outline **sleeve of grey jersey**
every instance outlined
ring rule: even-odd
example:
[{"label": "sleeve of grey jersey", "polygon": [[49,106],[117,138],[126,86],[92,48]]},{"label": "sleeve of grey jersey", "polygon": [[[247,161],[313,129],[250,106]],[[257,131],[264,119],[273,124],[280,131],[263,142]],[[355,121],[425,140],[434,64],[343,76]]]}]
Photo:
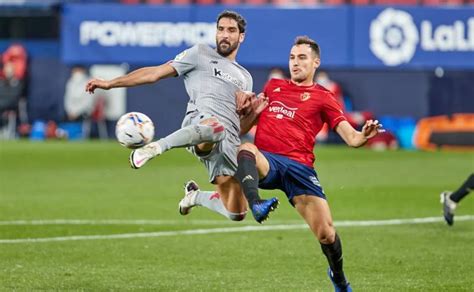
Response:
[{"label": "sleeve of grey jersey", "polygon": [[247,88],[244,90],[251,92],[253,92],[253,79],[250,73],[248,71],[247,74],[248,72],[247,76],[248,74],[247,81]]},{"label": "sleeve of grey jersey", "polygon": [[177,55],[171,63],[171,67],[172,65],[180,76],[187,73],[192,70],[195,69],[198,63],[198,53],[199,49],[198,45],[196,45],[183,51]]}]

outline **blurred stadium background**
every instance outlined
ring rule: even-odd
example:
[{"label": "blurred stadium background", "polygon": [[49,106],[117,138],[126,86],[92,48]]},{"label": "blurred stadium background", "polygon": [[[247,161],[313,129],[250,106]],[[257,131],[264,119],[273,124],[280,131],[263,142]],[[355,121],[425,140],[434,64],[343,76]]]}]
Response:
[{"label": "blurred stadium background", "polygon": [[[322,48],[322,70],[327,72],[348,112],[353,113],[356,125],[362,113],[379,118],[403,148],[449,146],[473,146],[472,116],[457,113],[474,113],[474,22],[472,1],[448,0],[376,0],[370,1],[312,0],[238,1],[234,0],[112,1],[29,1],[2,0],[0,8],[0,49],[5,65],[11,58],[21,86],[13,88],[5,84],[6,74],[2,69],[0,92],[5,98],[1,104],[3,137],[10,138],[24,136],[39,140],[49,137],[68,135],[70,140],[80,138],[84,135],[77,122],[78,118],[69,116],[65,105],[66,85],[73,67],[84,66],[86,76],[112,77],[142,66],[159,64],[167,61],[186,48],[198,42],[214,44],[215,16],[227,6],[242,13],[249,20],[247,38],[239,53],[238,61],[249,69],[255,80],[254,91],[261,90],[272,69],[281,69],[287,74],[288,51],[295,36],[306,34],[318,41]],[[98,93],[89,106],[75,103],[75,98],[88,99],[79,95],[80,81],[72,82],[76,97],[72,97],[69,106],[83,112],[92,123],[90,129],[92,137],[113,137],[114,121],[126,111],[143,111],[156,122],[159,136],[168,134],[180,125],[187,98],[182,82],[178,77],[156,85]],[[415,125],[421,121],[420,134],[414,137]],[[24,48],[24,53],[14,45]],[[55,125],[64,131],[56,131]],[[337,142],[329,136],[329,142]]]},{"label": "blurred stadium background", "polygon": [[[243,233],[218,233],[214,228],[257,227],[250,219],[239,223],[230,223],[209,212],[198,210],[183,219],[175,212],[183,181],[194,177],[205,188],[212,188],[201,165],[184,151],[171,152],[137,173],[127,169],[128,152],[113,141],[115,120],[126,111],[141,111],[154,119],[158,137],[168,134],[180,126],[188,99],[181,79],[168,79],[152,85],[86,95],[81,88],[89,76],[110,78],[140,67],[166,62],[186,48],[200,42],[214,44],[215,16],[225,8],[241,12],[249,23],[246,39],[239,52],[238,62],[248,68],[254,79],[254,91],[260,91],[269,76],[287,75],[288,52],[296,35],[309,35],[322,47],[322,70],[330,77],[319,79],[335,91],[355,127],[366,117],[376,117],[389,131],[366,148],[394,150],[382,152],[368,149],[350,150],[334,145],[342,142],[330,133],[320,134],[316,165],[329,198],[338,229],[343,238],[348,274],[354,288],[361,291],[474,291],[474,252],[473,199],[468,197],[458,210],[459,221],[450,230],[442,222],[438,195],[442,190],[457,188],[474,168],[474,0],[82,0],[0,0],[0,290],[99,290],[222,291],[227,290],[270,291],[330,291],[330,285],[324,274],[325,264],[310,233],[301,227],[302,222],[278,191],[282,205],[267,224],[281,229]],[[368,220],[382,220],[382,226],[354,227]],[[115,235],[132,234],[133,239],[100,239]],[[401,219],[400,225],[385,227],[390,219]],[[196,229],[214,234],[199,235],[185,234]],[[415,217],[426,223],[413,225]]]}]

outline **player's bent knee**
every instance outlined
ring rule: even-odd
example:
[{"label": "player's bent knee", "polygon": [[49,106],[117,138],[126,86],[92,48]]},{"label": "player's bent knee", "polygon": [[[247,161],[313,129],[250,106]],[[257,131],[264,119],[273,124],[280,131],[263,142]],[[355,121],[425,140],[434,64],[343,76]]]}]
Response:
[{"label": "player's bent knee", "polygon": [[196,130],[198,133],[202,142],[219,142],[223,140],[225,136],[225,128],[223,124],[221,123],[216,119],[213,122],[209,123],[196,125]]},{"label": "player's bent knee", "polygon": [[256,155],[258,149],[254,144],[246,142],[246,143],[241,144],[238,149],[239,153],[241,151],[248,151]]},{"label": "player's bent knee", "polygon": [[317,237],[319,242],[323,244],[331,244],[335,241],[335,237],[336,233],[333,227],[329,228],[324,228],[323,230],[319,230],[317,233]]}]

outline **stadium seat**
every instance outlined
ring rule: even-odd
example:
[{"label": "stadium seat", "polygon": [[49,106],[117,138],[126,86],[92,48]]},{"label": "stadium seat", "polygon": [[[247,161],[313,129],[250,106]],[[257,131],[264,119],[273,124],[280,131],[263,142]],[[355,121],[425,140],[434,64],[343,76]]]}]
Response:
[{"label": "stadium seat", "polygon": [[216,0],[196,0],[196,4],[203,5],[214,5],[216,4]]},{"label": "stadium seat", "polygon": [[121,0],[121,3],[124,4],[140,4],[141,2],[141,0]]},{"label": "stadium seat", "polygon": [[245,4],[252,5],[263,5],[268,4],[268,1],[266,0],[245,0]]},{"label": "stadium seat", "polygon": [[324,2],[322,3],[329,5],[342,5],[346,3],[346,1],[344,0],[324,0]]},{"label": "stadium seat", "polygon": [[463,0],[446,0],[445,5],[462,5],[466,2]]},{"label": "stadium seat", "polygon": [[274,5],[278,5],[276,6],[280,5],[284,6],[285,5],[289,5],[293,4],[293,1],[291,0],[272,0],[272,4]]},{"label": "stadium seat", "polygon": [[426,5],[435,6],[444,4],[441,2],[444,0],[423,0],[423,5]]},{"label": "stadium seat", "polygon": [[179,5],[183,5],[192,4],[192,1],[190,0],[171,0],[170,4]]},{"label": "stadium seat", "polygon": [[146,3],[149,4],[165,4],[166,2],[166,0],[146,0]]},{"label": "stadium seat", "polygon": [[320,4],[320,1],[318,0],[300,0],[297,2],[301,5],[309,6],[316,5]]},{"label": "stadium seat", "polygon": [[418,4],[418,0],[374,0],[374,2],[372,3],[379,5],[416,5]]},{"label": "stadium seat", "polygon": [[221,0],[221,2],[220,0],[221,4],[228,5],[238,5],[242,2],[239,0]]},{"label": "stadium seat", "polygon": [[350,3],[352,3],[354,5],[367,5],[371,4],[372,1],[366,0],[351,0]]},{"label": "stadium seat", "polygon": [[464,3],[468,4],[470,1],[470,3],[474,3],[473,0],[466,0],[468,1],[460,0],[423,0],[423,5],[437,6],[444,5],[463,5]]}]

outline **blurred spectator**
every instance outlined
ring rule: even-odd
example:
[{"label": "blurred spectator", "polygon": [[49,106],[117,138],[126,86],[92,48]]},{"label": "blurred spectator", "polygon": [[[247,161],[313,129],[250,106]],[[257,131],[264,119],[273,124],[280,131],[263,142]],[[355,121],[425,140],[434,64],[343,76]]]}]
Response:
[{"label": "blurred spectator", "polygon": [[27,124],[26,103],[26,94],[27,54],[25,49],[22,45],[16,44],[12,44],[1,56],[0,69],[0,128],[5,128],[2,134],[7,138],[14,138],[16,135],[16,124],[18,116],[22,125]]},{"label": "blurred spectator", "polygon": [[332,92],[342,108],[345,112],[345,105],[343,93],[342,88],[339,84],[329,78],[329,75],[324,71],[318,71],[316,75],[316,82],[327,89]]},{"label": "blurred spectator", "polygon": [[316,82],[320,85],[324,87],[333,93],[336,99],[345,113],[346,117],[348,121],[354,128],[359,129],[364,123],[368,119],[373,119],[373,115],[368,112],[356,112],[352,111],[352,106],[349,99],[344,96],[342,87],[335,81],[331,80],[327,72],[321,70],[317,72],[316,77]]},{"label": "blurred spectator", "polygon": [[269,73],[267,80],[269,80],[273,78],[278,79],[287,79],[287,78],[284,72],[281,68],[272,68]]},{"label": "blurred spectator", "polygon": [[[375,119],[374,114],[368,111],[353,111],[351,101],[346,97],[344,95],[342,87],[335,81],[331,80],[327,72],[321,70],[317,72],[316,78],[316,82],[333,93],[336,99],[344,111],[347,120],[355,129],[361,129],[367,119]],[[367,145],[367,146],[377,150],[392,149],[398,149],[398,143],[396,138],[392,133],[384,132],[377,135],[376,139],[372,139]],[[333,132],[329,132],[327,125],[325,125],[322,130],[318,133],[317,140],[322,142],[337,143],[341,143],[343,142],[338,135],[333,135]]]},{"label": "blurred spectator", "polygon": [[316,82],[332,92],[345,113],[348,121],[354,128],[358,129],[364,124],[366,120],[370,119],[374,119],[373,113],[366,111],[353,111],[351,102],[348,98],[344,96],[342,87],[336,82],[330,79],[328,74],[324,71],[319,71],[316,76]]},{"label": "blurred spectator", "polygon": [[[127,92],[126,88],[115,88],[107,91],[100,91],[96,92],[96,105],[93,117],[93,121],[97,123],[99,137],[103,139],[108,137],[112,138],[114,134],[116,120],[126,112],[126,98]],[[112,79],[125,74],[128,70],[128,64],[123,64],[121,65],[94,65],[90,67],[90,72],[93,77],[107,79]]]},{"label": "blurred spectator", "polygon": [[92,113],[94,105],[94,96],[90,94],[85,92],[85,86],[89,78],[86,68],[81,66],[74,66],[71,71],[71,75],[66,84],[66,88],[65,92],[64,101],[65,110],[68,121],[82,121],[90,117]]},{"label": "blurred spectator", "polygon": [[27,54],[25,48],[21,45],[17,44],[13,44],[3,53],[2,58],[3,69],[1,73],[0,78],[9,80],[14,81],[21,81],[25,79],[27,66]]},{"label": "blurred spectator", "polygon": [[64,106],[67,120],[69,123],[64,126],[67,133],[68,138],[73,140],[83,138],[89,138],[91,133],[91,129],[93,114],[95,110],[96,99],[94,95],[85,92],[85,86],[90,78],[90,77],[86,68],[77,64],[71,70],[71,74],[66,84],[64,99]]}]

